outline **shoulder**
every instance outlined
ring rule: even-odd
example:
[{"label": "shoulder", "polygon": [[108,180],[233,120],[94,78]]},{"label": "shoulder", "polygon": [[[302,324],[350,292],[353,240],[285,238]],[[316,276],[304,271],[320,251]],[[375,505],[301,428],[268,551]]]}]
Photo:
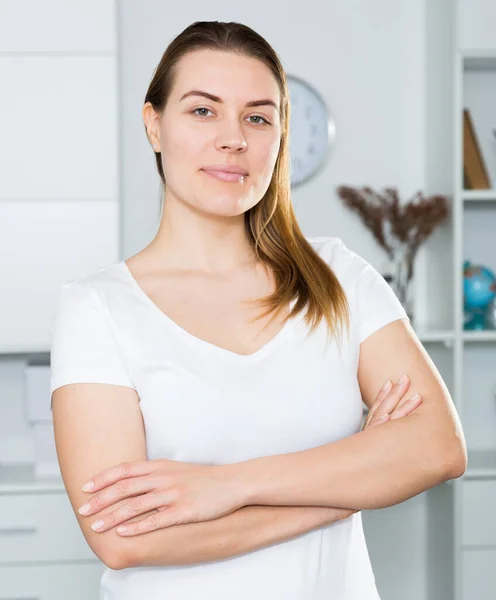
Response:
[{"label": "shoulder", "polygon": [[349,290],[355,288],[366,274],[374,270],[368,261],[352,250],[339,237],[319,236],[321,237],[311,236],[306,238],[317,253],[329,266],[333,271],[343,286]]},{"label": "shoulder", "polygon": [[376,331],[393,321],[400,319],[408,319],[407,313],[390,286],[381,274],[365,259],[345,245],[340,238],[324,238],[307,238],[317,252],[333,271],[340,282],[351,304],[352,319],[356,322],[358,329],[358,339],[360,343]]},{"label": "shoulder", "polygon": [[102,294],[111,289],[118,282],[122,280],[122,270],[121,266],[123,261],[119,261],[105,265],[85,275],[71,279],[67,279],[59,285],[60,295],[70,296],[81,299],[104,295]]},{"label": "shoulder", "polygon": [[91,270],[88,274],[75,278],[66,280],[62,283],[62,287],[71,287],[75,289],[88,290],[93,287],[97,287],[116,280],[120,277],[121,268],[123,260],[117,262],[109,263],[95,270]]},{"label": "shoulder", "polygon": [[59,285],[55,299],[55,320],[66,322],[70,320],[74,321],[79,320],[81,324],[90,319],[100,319],[108,317],[108,305],[117,288],[119,283],[122,279],[122,272],[120,268],[120,263],[112,263],[83,276],[66,280]]}]

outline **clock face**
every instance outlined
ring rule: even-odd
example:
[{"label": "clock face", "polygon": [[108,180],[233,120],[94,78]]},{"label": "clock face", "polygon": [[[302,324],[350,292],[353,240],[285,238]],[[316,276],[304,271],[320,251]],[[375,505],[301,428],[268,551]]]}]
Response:
[{"label": "clock face", "polygon": [[304,81],[292,75],[287,75],[287,80],[290,97],[291,108],[289,145],[290,151],[290,165],[291,185],[296,186],[313,176],[326,163],[335,140],[335,122],[324,101],[317,91]]}]

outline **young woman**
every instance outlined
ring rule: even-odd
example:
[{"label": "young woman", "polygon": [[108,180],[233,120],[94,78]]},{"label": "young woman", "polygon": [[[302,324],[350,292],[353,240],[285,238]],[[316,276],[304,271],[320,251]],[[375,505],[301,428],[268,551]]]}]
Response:
[{"label": "young woman", "polygon": [[[233,600],[377,600],[378,596],[364,538],[360,511],[397,504],[464,472],[467,458],[462,430],[446,386],[412,330],[401,305],[377,270],[334,237],[304,238],[292,211],[288,167],[289,98],[283,68],[273,48],[255,31],[239,23],[197,22],[185,29],[165,50],[146,94],[143,117],[147,138],[153,148],[165,198],[160,225],[155,238],[138,254],[62,286],[51,334],[51,391],[57,450],[64,483],[87,543],[107,566],[101,582],[101,600]],[[361,431],[363,402],[371,411]]]}]

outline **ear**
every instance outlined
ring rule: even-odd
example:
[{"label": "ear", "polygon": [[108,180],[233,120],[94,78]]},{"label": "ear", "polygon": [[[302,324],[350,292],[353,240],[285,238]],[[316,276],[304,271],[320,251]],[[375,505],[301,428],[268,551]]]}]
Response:
[{"label": "ear", "polygon": [[160,146],[159,125],[160,119],[159,115],[150,102],[146,102],[143,107],[142,111],[142,115],[145,126],[148,139],[150,143],[153,147],[156,152],[160,152]]}]

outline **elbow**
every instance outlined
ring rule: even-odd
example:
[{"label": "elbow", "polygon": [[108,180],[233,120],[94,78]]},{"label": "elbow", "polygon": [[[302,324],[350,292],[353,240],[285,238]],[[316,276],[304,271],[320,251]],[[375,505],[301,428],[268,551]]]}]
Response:
[{"label": "elbow", "polygon": [[109,569],[116,570],[120,570],[128,568],[134,565],[130,562],[126,556],[125,558],[122,554],[113,554],[107,555],[103,558],[102,557],[102,561]]},{"label": "elbow", "polygon": [[[136,566],[136,561],[129,545],[121,543],[114,543],[116,544],[108,544],[97,554],[100,559],[109,569],[116,570],[120,570]],[[129,540],[127,539],[121,541],[128,542]],[[121,540],[116,541],[120,542]]]},{"label": "elbow", "polygon": [[465,442],[462,437],[457,437],[449,443],[443,454],[443,464],[445,481],[461,477],[466,471],[468,463],[467,450]]}]

